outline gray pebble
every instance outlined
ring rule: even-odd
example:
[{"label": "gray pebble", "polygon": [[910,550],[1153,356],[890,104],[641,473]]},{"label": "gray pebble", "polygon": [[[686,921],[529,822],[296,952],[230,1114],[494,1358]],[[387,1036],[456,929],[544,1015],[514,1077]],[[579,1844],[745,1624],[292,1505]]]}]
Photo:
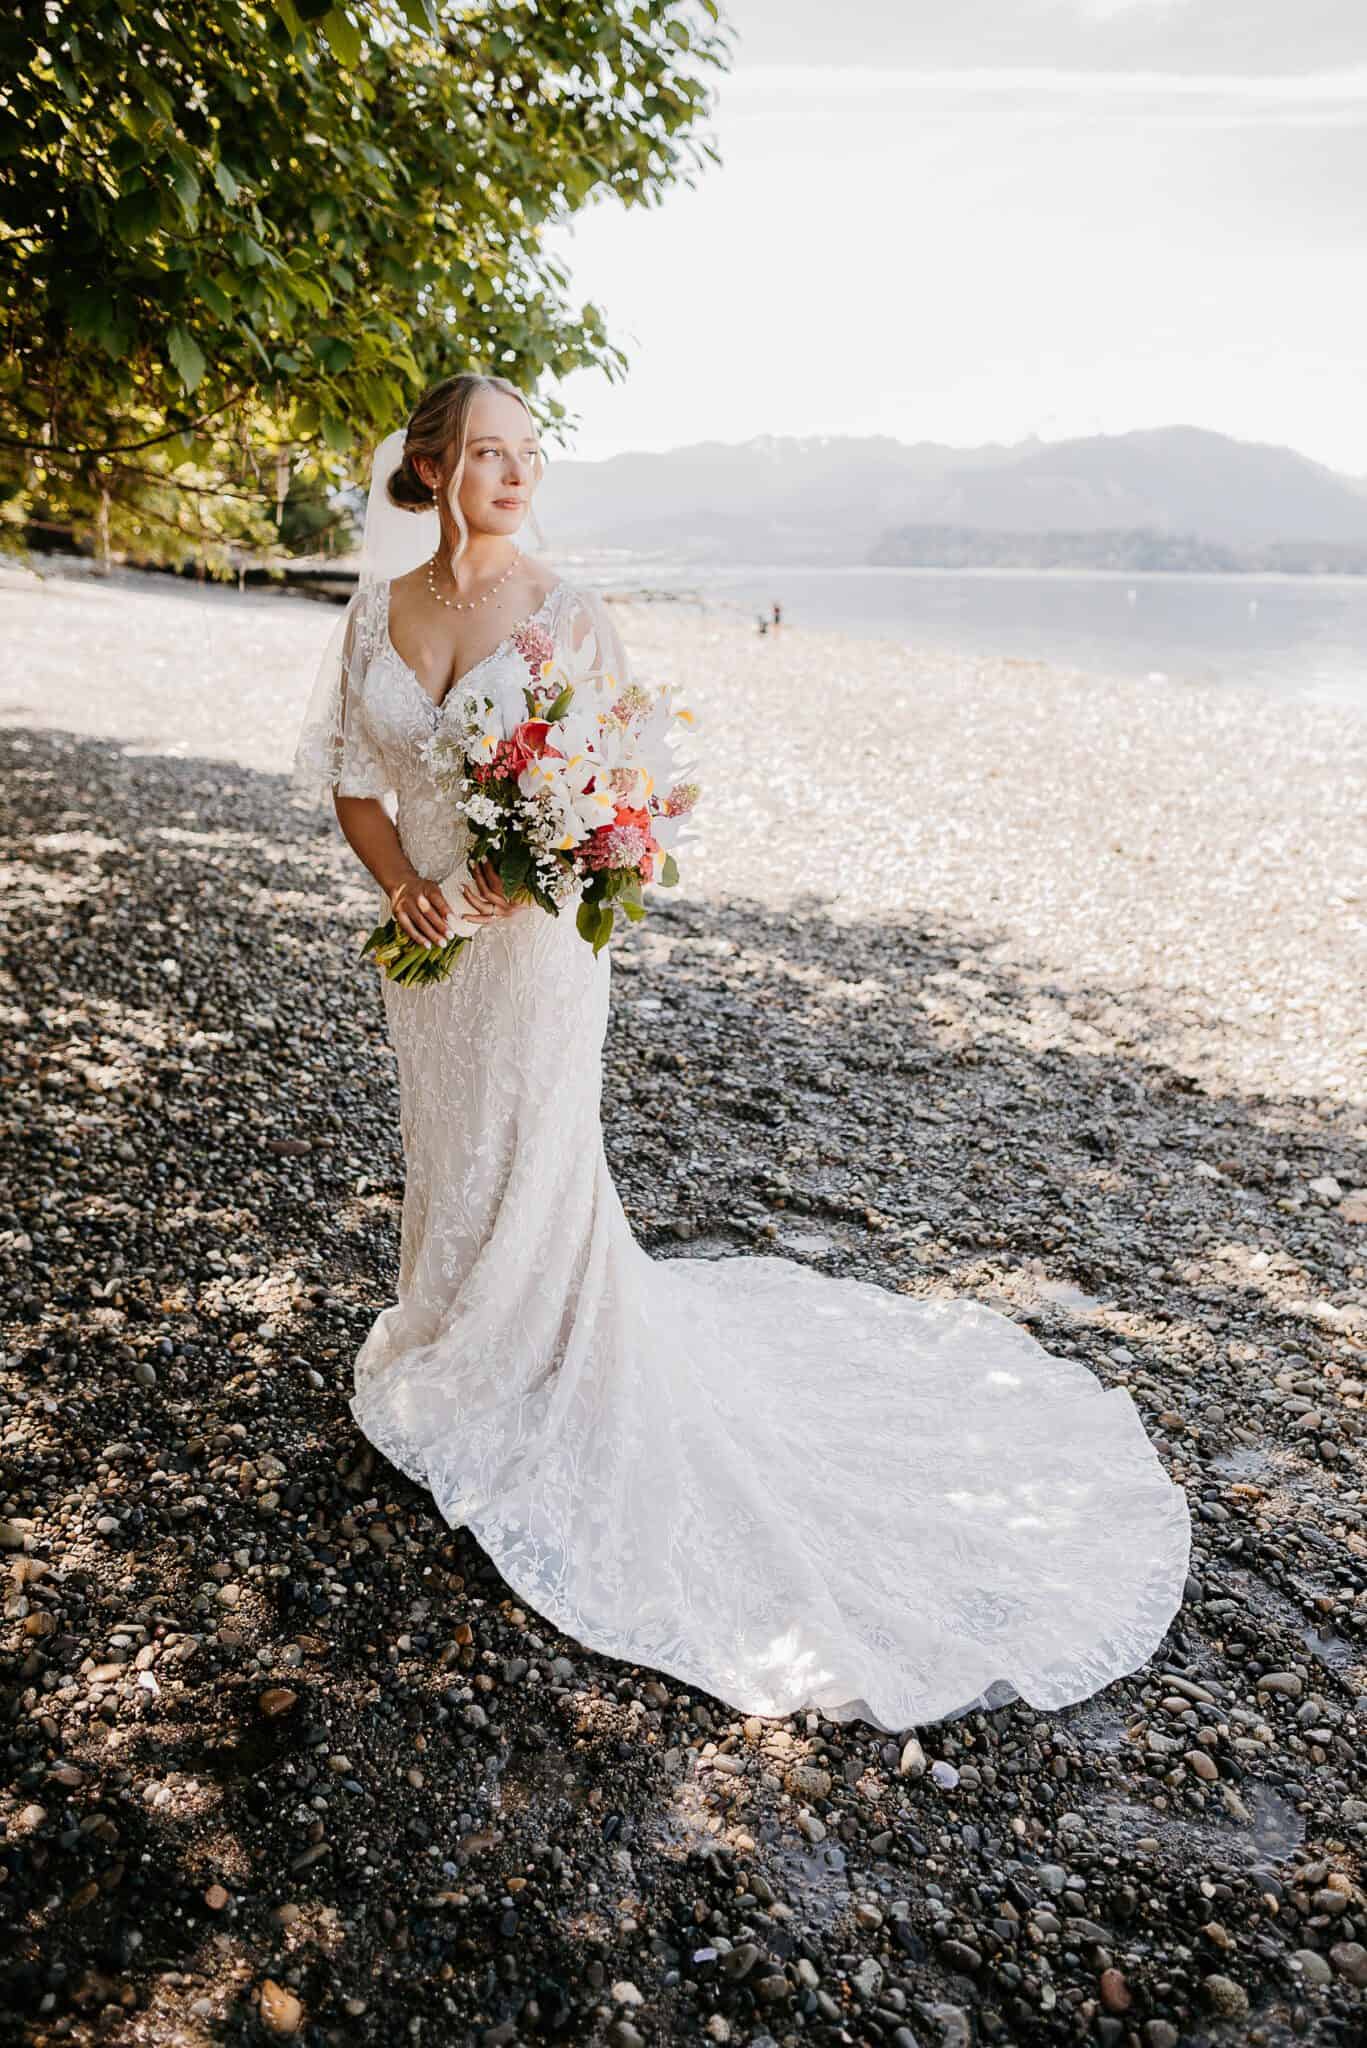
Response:
[{"label": "gray pebble", "polygon": [[1212,1973],[1202,1979],[1202,1990],[1207,2003],[1216,2016],[1233,2019],[1245,2017],[1249,2010],[1249,1998],[1243,1987],[1230,1977],[1220,1973]]},{"label": "gray pebble", "polygon": [[1330,1951],[1330,1960],[1335,1970],[1350,1983],[1359,1988],[1367,1988],[1367,1948],[1354,1940],[1335,1944]]}]

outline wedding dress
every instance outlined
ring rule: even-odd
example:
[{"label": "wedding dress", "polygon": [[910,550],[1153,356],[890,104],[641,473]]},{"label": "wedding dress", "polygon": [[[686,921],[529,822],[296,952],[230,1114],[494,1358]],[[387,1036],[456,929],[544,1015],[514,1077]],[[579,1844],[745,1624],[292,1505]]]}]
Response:
[{"label": "wedding dress", "polygon": [[[668,1674],[747,1713],[778,1717],[806,1707],[896,1732],[1018,1698],[1045,1710],[1077,1701],[1148,1661],[1180,1606],[1191,1546],[1187,1498],[1166,1476],[1133,1401],[980,1301],[915,1298],[872,1283],[824,1275],[776,1255],[650,1257],[634,1236],[608,1169],[600,1123],[601,1065],[612,979],[612,944],[597,956],[575,929],[576,894],[555,918],[532,905],[483,927],[443,983],[415,989],[379,980],[397,1063],[405,1179],[397,1299],[378,1314],[355,1361],[352,1413],[370,1443],[429,1492],[450,1526],[468,1525],[518,1598],[588,1649]],[[298,781],[389,799],[405,852],[422,875],[448,876],[469,842],[420,755],[443,714],[388,636],[388,582],[377,580],[352,600],[346,682],[298,745]],[[530,619],[560,647],[594,642],[625,679],[625,655],[601,597],[561,579]],[[521,717],[530,640],[521,627],[463,678]]]}]

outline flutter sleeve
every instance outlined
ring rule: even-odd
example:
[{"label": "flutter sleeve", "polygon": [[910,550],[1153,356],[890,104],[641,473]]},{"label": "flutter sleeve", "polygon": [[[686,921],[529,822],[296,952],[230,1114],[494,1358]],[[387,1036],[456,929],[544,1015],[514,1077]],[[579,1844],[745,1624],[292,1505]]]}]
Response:
[{"label": "flutter sleeve", "polygon": [[373,586],[365,586],[355,593],[335,626],[319,665],[308,705],[297,738],[291,770],[292,786],[309,801],[321,804],[335,795],[384,798],[394,785],[367,720],[361,684],[373,653],[382,616],[381,595]]}]

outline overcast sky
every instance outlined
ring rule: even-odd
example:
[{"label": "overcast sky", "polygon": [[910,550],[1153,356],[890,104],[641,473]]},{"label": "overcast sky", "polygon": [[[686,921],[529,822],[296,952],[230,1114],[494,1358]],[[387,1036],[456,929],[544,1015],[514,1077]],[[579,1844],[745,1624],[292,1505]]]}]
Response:
[{"label": "overcast sky", "polygon": [[736,61],[716,82],[711,127],[723,160],[649,210],[600,201],[550,242],[571,268],[576,299],[597,302],[633,364],[626,384],[579,372],[560,391],[583,425],[571,452],[585,457],[761,434],[878,433],[964,445],[1188,423],[1294,447],[1337,468],[1367,474],[1367,3],[1341,0],[953,0],[726,0]]}]

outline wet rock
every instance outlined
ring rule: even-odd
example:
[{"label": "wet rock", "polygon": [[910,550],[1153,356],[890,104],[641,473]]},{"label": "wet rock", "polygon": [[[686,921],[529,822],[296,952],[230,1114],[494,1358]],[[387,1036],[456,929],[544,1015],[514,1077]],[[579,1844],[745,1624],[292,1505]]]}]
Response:
[{"label": "wet rock", "polygon": [[794,1764],[785,1775],[785,1783],[790,1793],[797,1797],[807,1800],[827,1798],[830,1794],[832,1781],[828,1772],[806,1764]]},{"label": "wet rock", "polygon": [[722,1958],[721,1966],[726,1976],[737,1981],[743,1980],[754,1969],[760,1958],[760,1950],[754,1942],[740,1942]]},{"label": "wet rock", "polygon": [[1210,2010],[1219,2018],[1234,2019],[1245,2017],[1249,2010],[1249,1996],[1238,1982],[1221,1973],[1211,1973],[1202,1978],[1202,1990],[1205,2001]]},{"label": "wet rock", "polygon": [[940,2031],[938,2048],[971,2048],[973,2033],[968,2013],[964,2008],[950,2004],[937,2004],[929,2007],[928,2016],[939,2025]]},{"label": "wet rock", "polygon": [[291,2037],[298,2033],[303,2017],[303,2009],[300,2001],[294,1993],[274,1980],[267,1977],[261,1985],[259,1997],[259,2010],[262,2027],[267,2034],[275,2038]]},{"label": "wet rock", "polygon": [[1335,1943],[1329,1951],[1329,1959],[1335,1971],[1349,1983],[1358,1988],[1367,1988],[1367,1948],[1355,1941]]},{"label": "wet rock", "polygon": [[1100,1997],[1108,2012],[1115,2014],[1122,2014],[1129,2010],[1132,2003],[1132,1996],[1123,1973],[1119,1969],[1112,1967],[1101,1972],[1099,1980]]}]

